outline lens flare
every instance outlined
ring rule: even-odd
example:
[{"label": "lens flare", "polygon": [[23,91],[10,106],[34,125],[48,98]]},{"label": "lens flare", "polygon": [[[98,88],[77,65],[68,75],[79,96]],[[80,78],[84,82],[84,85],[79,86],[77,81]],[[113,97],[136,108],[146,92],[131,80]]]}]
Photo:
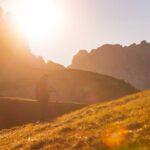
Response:
[{"label": "lens flare", "polygon": [[121,146],[126,143],[126,142],[128,138],[128,132],[129,134],[128,129],[128,128],[124,126],[118,125],[115,125],[111,126],[105,129],[103,133],[102,139],[104,144],[110,148],[116,148]]}]

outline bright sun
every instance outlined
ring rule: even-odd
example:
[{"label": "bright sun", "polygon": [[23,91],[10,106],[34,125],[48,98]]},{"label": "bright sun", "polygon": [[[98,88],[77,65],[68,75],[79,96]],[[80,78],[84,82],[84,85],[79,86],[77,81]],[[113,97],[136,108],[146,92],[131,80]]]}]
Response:
[{"label": "bright sun", "polygon": [[63,7],[61,7],[60,3],[58,3],[53,0],[15,0],[13,11],[15,17],[22,32],[26,34],[27,35],[29,39],[33,39],[35,40],[40,37],[41,38],[42,38],[49,33],[53,34],[53,32],[58,32],[59,28],[63,25],[64,19],[64,12]]}]

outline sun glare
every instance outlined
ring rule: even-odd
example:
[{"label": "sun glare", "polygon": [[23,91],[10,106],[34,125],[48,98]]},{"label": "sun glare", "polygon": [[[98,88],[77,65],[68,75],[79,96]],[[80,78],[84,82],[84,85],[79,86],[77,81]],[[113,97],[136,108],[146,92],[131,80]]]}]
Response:
[{"label": "sun glare", "polygon": [[109,126],[111,127],[107,128],[103,131],[103,135],[102,140],[103,138],[103,143],[107,146],[111,148],[116,148],[122,146],[126,143],[128,139],[128,135],[129,131],[127,127],[119,125],[112,125],[114,126]]},{"label": "sun glare", "polygon": [[57,33],[59,29],[63,24],[64,15],[63,7],[61,7],[61,5],[56,2],[52,0],[16,0],[14,4],[13,11],[13,13],[15,17],[21,31],[21,32],[25,33],[28,38],[36,40],[36,38],[42,38],[49,33],[54,34],[53,32]]}]

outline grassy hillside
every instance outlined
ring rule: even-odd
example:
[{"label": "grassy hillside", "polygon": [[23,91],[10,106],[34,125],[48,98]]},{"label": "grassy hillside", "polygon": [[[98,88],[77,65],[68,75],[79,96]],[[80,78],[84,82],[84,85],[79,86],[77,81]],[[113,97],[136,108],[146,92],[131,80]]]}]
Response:
[{"label": "grassy hillside", "polygon": [[[40,104],[38,101],[29,99],[17,98],[12,98],[6,97],[8,98],[0,98],[0,129],[4,128],[8,128],[11,127],[28,123],[38,122],[40,119],[41,113]],[[48,105],[48,109],[47,116],[48,120],[51,120],[61,115],[72,111],[83,107],[85,106],[84,104],[80,104],[59,102],[54,102],[50,101]]]},{"label": "grassy hillside", "polygon": [[69,150],[149,150],[150,146],[150,91],[144,92],[132,95],[109,102],[92,105],[82,109],[59,118],[55,121],[50,123],[38,124],[31,124],[24,126],[8,130],[0,130],[0,149],[5,150],[9,149],[18,150],[23,149],[23,150],[46,149],[58,150],[62,149]]},{"label": "grassy hillside", "polygon": [[[63,69],[65,70],[55,71],[46,71],[49,72],[49,77],[50,87],[52,87],[57,92],[53,92],[51,96],[52,99],[64,101],[69,101],[87,103],[93,103],[102,101],[115,99],[129,94],[137,92],[138,91],[134,87],[127,83],[121,80],[116,79],[109,76],[103,75],[101,74],[84,71],[75,70],[67,69]],[[35,89],[36,82],[41,76],[41,75],[45,73],[41,71],[37,69],[38,70],[28,70],[28,72],[22,71],[24,72],[23,76],[21,71],[16,74],[19,75],[13,82],[9,82],[10,78],[9,76],[7,80],[6,79],[2,81],[3,83],[0,82],[0,96],[2,90],[3,92],[2,88],[6,90],[3,95],[6,96],[13,97],[11,96],[20,97],[34,98],[35,94],[33,89]],[[29,89],[23,87],[28,87],[29,85]],[[15,90],[14,91],[15,88],[19,88]]]}]

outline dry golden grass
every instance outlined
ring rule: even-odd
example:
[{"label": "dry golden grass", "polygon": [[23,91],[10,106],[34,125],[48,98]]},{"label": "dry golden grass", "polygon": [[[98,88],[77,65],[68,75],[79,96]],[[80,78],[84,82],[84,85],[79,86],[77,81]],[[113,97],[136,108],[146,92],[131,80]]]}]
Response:
[{"label": "dry golden grass", "polygon": [[92,105],[59,118],[53,122],[47,123],[42,123],[30,124],[8,130],[0,130],[0,150],[33,150],[37,149],[58,150],[150,150],[150,91],[146,91],[144,92],[138,93],[109,102]]}]

